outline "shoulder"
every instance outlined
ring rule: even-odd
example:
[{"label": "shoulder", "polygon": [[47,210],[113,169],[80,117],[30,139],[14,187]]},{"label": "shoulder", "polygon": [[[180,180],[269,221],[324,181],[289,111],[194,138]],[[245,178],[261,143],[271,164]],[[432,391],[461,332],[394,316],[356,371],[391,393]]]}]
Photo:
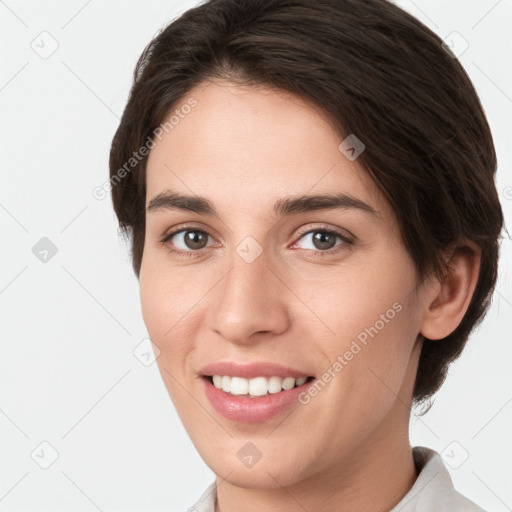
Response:
[{"label": "shoulder", "polygon": [[389,512],[486,512],[472,501],[457,491],[454,487],[450,474],[439,453],[427,447],[417,446],[413,448],[413,456],[419,474],[413,486],[400,502]]},{"label": "shoulder", "polygon": [[209,485],[197,501],[193,506],[187,509],[187,512],[215,512],[216,498],[217,494],[216,485],[215,481]]}]

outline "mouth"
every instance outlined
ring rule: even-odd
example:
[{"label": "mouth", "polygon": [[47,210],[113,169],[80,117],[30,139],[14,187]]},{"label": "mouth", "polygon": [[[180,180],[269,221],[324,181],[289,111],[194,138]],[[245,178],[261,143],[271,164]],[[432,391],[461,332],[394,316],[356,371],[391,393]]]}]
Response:
[{"label": "mouth", "polygon": [[305,408],[299,398],[305,393],[309,383],[315,379],[313,376],[285,377],[275,375],[270,377],[264,376],[259,376],[248,378],[230,375],[202,375],[203,389],[206,397],[215,411],[225,418],[236,423],[259,424],[279,416],[292,407],[300,407],[303,412]]},{"label": "mouth", "polygon": [[226,360],[212,363],[200,369],[198,373],[203,385],[203,390],[213,409],[225,418],[237,423],[261,423],[279,415],[291,407],[301,405],[300,398],[305,389],[315,377],[310,375],[305,371],[271,362],[259,361],[243,361]]},{"label": "mouth", "polygon": [[273,376],[267,377],[263,376],[259,376],[252,378],[246,378],[238,376],[220,375],[206,375],[202,377],[217,389],[233,396],[254,399],[275,395],[301,387],[305,387],[315,378],[312,376],[289,377]]}]

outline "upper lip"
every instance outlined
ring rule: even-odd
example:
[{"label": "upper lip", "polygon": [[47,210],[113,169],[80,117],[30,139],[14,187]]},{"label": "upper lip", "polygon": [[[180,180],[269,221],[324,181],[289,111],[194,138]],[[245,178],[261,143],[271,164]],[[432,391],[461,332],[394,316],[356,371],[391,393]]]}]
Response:
[{"label": "upper lip", "polygon": [[295,378],[304,377],[309,377],[309,374],[293,368],[270,362],[248,362],[224,361],[221,361],[209,364],[200,369],[199,373],[204,376],[211,376],[215,375],[226,376],[235,376],[249,379],[262,376],[267,377],[277,376],[282,377],[291,377]]}]

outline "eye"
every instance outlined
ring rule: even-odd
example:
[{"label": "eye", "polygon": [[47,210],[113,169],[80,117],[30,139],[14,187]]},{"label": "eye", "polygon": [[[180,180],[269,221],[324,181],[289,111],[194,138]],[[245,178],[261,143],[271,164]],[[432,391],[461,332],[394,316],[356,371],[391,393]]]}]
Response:
[{"label": "eye", "polygon": [[331,254],[343,249],[344,247],[353,243],[353,239],[346,234],[331,229],[321,228],[307,231],[301,235],[299,241],[293,245],[304,249],[322,253],[327,253]]},{"label": "eye", "polygon": [[[345,248],[353,244],[353,239],[348,233],[322,227],[314,229],[301,233],[299,240],[292,245],[293,248],[298,247],[305,250],[314,252],[316,256],[332,255]],[[181,228],[165,234],[160,241],[162,245],[167,246],[170,251],[180,256],[194,256],[203,249],[207,248],[210,235],[203,230],[192,227],[181,227]]]},{"label": "eye", "polygon": [[206,247],[210,236],[203,230],[190,228],[186,229],[180,229],[166,234],[159,242],[165,245],[173,245],[170,249],[174,252],[196,252]]}]

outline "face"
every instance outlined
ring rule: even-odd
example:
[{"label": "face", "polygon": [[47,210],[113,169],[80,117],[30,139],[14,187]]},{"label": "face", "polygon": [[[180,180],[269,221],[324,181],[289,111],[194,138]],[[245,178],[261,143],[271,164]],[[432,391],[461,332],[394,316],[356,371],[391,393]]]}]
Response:
[{"label": "face", "polygon": [[394,214],[378,189],[360,165],[339,149],[342,138],[320,110],[287,92],[216,82],[197,86],[176,108],[189,102],[194,108],[183,108],[178,122],[153,146],[147,164],[147,202],[145,242],[140,277],[142,312],[151,339],[161,352],[157,360],[164,383],[181,419],[199,453],[214,472],[243,487],[272,488],[294,484],[332,470],[343,471],[350,461],[351,471],[366,458],[393,448],[393,441],[407,435],[410,400],[420,347],[416,340],[425,303],[421,288],[417,288],[415,267],[402,242]]}]

